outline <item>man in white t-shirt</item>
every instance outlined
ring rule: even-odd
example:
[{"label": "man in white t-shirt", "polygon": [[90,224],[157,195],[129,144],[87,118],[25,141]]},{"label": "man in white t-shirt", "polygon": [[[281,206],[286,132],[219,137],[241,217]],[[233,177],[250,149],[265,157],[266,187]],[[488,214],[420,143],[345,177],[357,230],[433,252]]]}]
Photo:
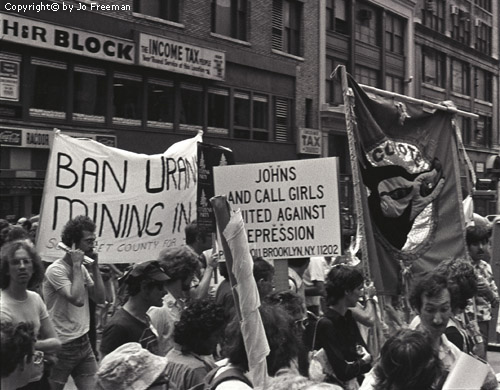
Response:
[{"label": "man in white t-shirt", "polygon": [[311,257],[308,267],[303,276],[303,281],[305,288],[305,301],[307,310],[317,315],[320,315],[321,309],[321,298],[325,295],[324,284],[325,279],[324,266],[324,257]]},{"label": "man in white t-shirt", "polygon": [[[94,377],[97,371],[97,362],[88,337],[90,317],[89,306],[89,295],[97,305],[105,302],[105,293],[103,281],[99,271],[97,255],[93,252],[96,239],[94,222],[86,216],[79,216],[69,221],[64,227],[62,234],[62,242],[72,249],[65,254],[62,258],[57,260],[47,268],[43,284],[43,293],[49,314],[59,338],[63,345],[57,356],[58,362],[52,369],[50,377],[51,386],[53,390],[62,390],[71,374],[78,389],[89,389],[94,387]],[[82,264],[84,255],[90,257],[94,260],[91,266],[94,280]]]}]

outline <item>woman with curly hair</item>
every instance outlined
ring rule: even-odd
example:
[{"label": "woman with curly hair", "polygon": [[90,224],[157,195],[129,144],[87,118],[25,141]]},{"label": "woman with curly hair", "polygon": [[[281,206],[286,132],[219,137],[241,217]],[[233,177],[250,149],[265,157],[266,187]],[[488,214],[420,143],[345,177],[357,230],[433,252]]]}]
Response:
[{"label": "woman with curly hair", "polygon": [[367,375],[362,385],[360,390],[429,390],[440,389],[443,381],[443,367],[437,351],[433,346],[431,339],[424,333],[419,331],[406,329],[402,329],[386,341],[381,350],[380,357],[372,371]]},{"label": "woman with curly hair", "polygon": [[168,362],[165,371],[165,373],[176,386],[178,390],[186,390],[198,384],[202,383],[206,374],[216,366],[212,356],[215,351],[216,346],[222,337],[221,330],[225,322],[224,309],[209,299],[204,300],[193,301],[185,308],[180,317],[179,321],[175,323],[174,332],[174,340],[176,344],[174,348],[170,350],[166,356]]},{"label": "woman with curly hair", "polygon": [[[35,292],[28,290],[38,285],[43,277],[43,266],[41,260],[30,241],[23,240],[6,243],[1,249],[0,256],[1,277],[0,282],[0,318],[2,322],[9,321],[15,325],[21,322],[33,324],[36,340],[35,349],[48,354],[57,352],[61,347],[61,343],[57,336],[48,314],[46,306],[41,297]],[[38,381],[41,377],[35,377],[34,381]]]}]

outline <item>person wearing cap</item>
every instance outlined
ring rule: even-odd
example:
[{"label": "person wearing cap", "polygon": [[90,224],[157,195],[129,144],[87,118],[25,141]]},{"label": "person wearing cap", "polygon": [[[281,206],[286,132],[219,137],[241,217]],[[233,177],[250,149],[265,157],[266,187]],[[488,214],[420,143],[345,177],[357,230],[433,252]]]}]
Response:
[{"label": "person wearing cap", "polygon": [[128,299],[124,305],[118,310],[104,329],[100,349],[101,355],[106,355],[113,351],[118,347],[129,342],[137,342],[153,353],[158,353],[158,340],[150,326],[150,322],[147,312],[151,306],[162,306],[163,302],[162,299],[167,294],[166,283],[170,278],[165,272],[158,261],[146,261],[133,266],[119,281],[127,288]]},{"label": "person wearing cap", "polygon": [[174,345],[173,336],[174,326],[175,322],[179,320],[182,312],[185,308],[190,298],[189,292],[191,288],[191,284],[195,274],[199,267],[199,262],[195,253],[185,246],[177,246],[179,247],[167,248],[160,252],[158,261],[171,279],[166,282],[166,288],[169,294],[164,296],[162,307],[152,307],[148,310],[148,314],[151,319],[151,323],[158,332],[159,342],[159,354],[165,356]]},{"label": "person wearing cap", "polygon": [[105,357],[102,361],[96,376],[97,390],[127,390],[131,389],[136,390],[164,390],[177,390],[175,386],[164,372],[167,365],[167,359],[153,354],[149,351],[141,347],[140,343],[130,342],[119,347]]}]

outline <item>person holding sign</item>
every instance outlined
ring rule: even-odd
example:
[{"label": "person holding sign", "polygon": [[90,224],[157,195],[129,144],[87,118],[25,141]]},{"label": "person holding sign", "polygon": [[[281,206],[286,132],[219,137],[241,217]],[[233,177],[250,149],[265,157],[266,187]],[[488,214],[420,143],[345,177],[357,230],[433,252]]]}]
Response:
[{"label": "person holding sign", "polygon": [[[99,271],[98,258],[94,250],[96,238],[95,231],[97,226],[88,216],[78,216],[66,223],[62,233],[62,241],[65,246],[70,248],[61,259],[57,260],[47,268],[43,284],[43,293],[50,317],[54,324],[56,332],[62,343],[62,347],[57,356],[59,363],[53,367],[50,378],[51,385],[53,390],[62,390],[67,382],[68,376],[72,376],[78,389],[91,389],[94,385],[94,376],[97,371],[97,362],[88,335],[90,326],[89,295],[97,305],[105,302],[105,293],[103,281]],[[93,272],[94,281],[87,270],[83,265],[84,256],[94,260],[90,266]]]},{"label": "person holding sign", "polygon": [[186,226],[185,231],[186,246],[194,252],[197,255],[200,266],[195,275],[192,282],[192,286],[189,292],[192,299],[203,299],[208,297],[209,290],[213,272],[217,267],[217,255],[209,252],[212,247],[212,240],[210,236],[202,232],[198,229],[197,220],[192,221]]}]

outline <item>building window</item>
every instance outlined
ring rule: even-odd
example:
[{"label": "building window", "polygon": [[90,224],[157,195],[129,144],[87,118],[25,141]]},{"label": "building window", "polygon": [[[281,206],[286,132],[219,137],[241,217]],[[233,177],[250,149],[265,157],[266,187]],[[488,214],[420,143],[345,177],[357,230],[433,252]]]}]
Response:
[{"label": "building window", "polygon": [[179,6],[180,0],[133,0],[133,12],[134,12],[175,22],[179,22],[180,19],[179,14]]},{"label": "building window", "polygon": [[355,35],[357,40],[376,46],[380,46],[380,20],[376,9],[367,5],[360,3],[356,3],[356,12]]},{"label": "building window", "polygon": [[491,55],[492,51],[492,27],[478,20],[476,24],[476,36],[475,49],[487,55]]},{"label": "building window", "polygon": [[445,10],[446,2],[443,0],[423,0],[424,7],[422,10],[422,19],[423,25],[430,28],[439,33],[444,33],[444,28]]},{"label": "building window", "polygon": [[374,87],[379,87],[379,71],[360,65],[355,65],[355,77],[358,83],[368,85]]},{"label": "building window", "polygon": [[395,15],[387,14],[386,17],[385,34],[386,46],[386,50],[397,54],[404,55],[404,34],[405,20]]},{"label": "building window", "polygon": [[329,77],[338,65],[342,65],[347,66],[347,62],[327,57],[325,71],[326,69],[325,80],[326,80],[325,97],[326,102],[332,105],[337,106],[343,104],[343,94],[341,85],[340,81],[337,77],[331,78]]},{"label": "building window", "polygon": [[474,135],[474,142],[476,145],[491,148],[492,144],[492,118],[488,116],[480,115],[476,123],[476,129]]},{"label": "building window", "polygon": [[73,118],[75,120],[88,121],[104,123],[106,111],[107,84],[105,71],[101,69],[89,68],[81,66],[75,66],[74,71]]},{"label": "building window", "polygon": [[247,37],[247,0],[212,0],[212,32],[237,39],[246,41]]},{"label": "building window", "polygon": [[470,95],[470,69],[469,64],[459,60],[453,59],[452,62],[452,91],[458,93],[465,95]]},{"label": "building window", "polygon": [[294,55],[300,56],[301,54],[300,38],[302,14],[302,3],[295,0],[273,0],[272,19],[272,48],[281,51]]},{"label": "building window", "polygon": [[385,79],[386,81],[386,90],[387,90],[400,94],[404,94],[404,82],[403,77],[400,77],[392,75],[386,75]]},{"label": "building window", "polygon": [[215,88],[208,88],[208,131],[224,134],[229,134],[229,92],[227,89]]},{"label": "building window", "polygon": [[124,124],[137,126],[141,124],[142,116],[142,85],[141,78],[138,76],[122,74],[117,73],[114,77],[113,82],[113,122],[117,124]]},{"label": "building window", "polygon": [[453,6],[451,17],[452,28],[451,33],[451,37],[457,41],[465,45],[470,46],[471,40],[471,18],[469,13],[464,11],[460,9],[459,10],[457,6]]},{"label": "building window", "polygon": [[192,130],[194,125],[196,129],[201,128],[203,124],[204,111],[203,108],[203,90],[201,86],[185,83],[181,83],[181,87],[180,92],[181,96],[180,123],[180,128],[186,130]]},{"label": "building window", "polygon": [[492,0],[475,0],[475,4],[489,12],[493,11],[492,10]]},{"label": "building window", "polygon": [[233,120],[234,128],[234,138],[250,139],[250,97],[249,93],[239,91],[235,91],[233,99],[234,105],[234,116]]},{"label": "building window", "polygon": [[471,118],[460,116],[457,118],[461,118],[461,128],[462,140],[465,145],[470,145],[471,141],[472,141],[471,128]]},{"label": "building window", "polygon": [[475,85],[475,98],[483,101],[492,102],[493,94],[493,76],[490,72],[483,70],[479,68],[475,68],[475,77],[474,81]]},{"label": "building window", "polygon": [[312,128],[313,126],[313,100],[306,97],[305,102],[305,127],[308,128]]},{"label": "building window", "polygon": [[67,103],[66,99],[67,91],[67,68],[66,64],[34,58],[30,61],[33,66],[33,96],[32,105],[30,108],[30,115],[34,116],[55,118],[62,119],[66,118]]},{"label": "building window", "polygon": [[424,48],[423,53],[423,82],[444,88],[445,87],[446,75],[445,67],[446,65],[446,58],[444,54],[428,48]]},{"label": "building window", "polygon": [[147,126],[166,128],[172,129],[174,120],[175,96],[174,82],[166,80],[159,80],[149,79],[147,86],[148,101],[147,114]]},{"label": "building window", "polygon": [[326,26],[327,30],[333,31],[347,35],[348,35],[348,22],[347,13],[346,0],[326,0]]},{"label": "building window", "polygon": [[274,100],[274,112],[275,134],[275,138],[277,142],[288,142],[290,138],[291,123],[293,119],[292,117],[291,100],[285,98],[275,97]]},{"label": "building window", "polygon": [[258,140],[269,141],[269,104],[268,97],[264,95],[253,94],[252,102],[253,106],[253,114],[252,137],[254,140]]}]

